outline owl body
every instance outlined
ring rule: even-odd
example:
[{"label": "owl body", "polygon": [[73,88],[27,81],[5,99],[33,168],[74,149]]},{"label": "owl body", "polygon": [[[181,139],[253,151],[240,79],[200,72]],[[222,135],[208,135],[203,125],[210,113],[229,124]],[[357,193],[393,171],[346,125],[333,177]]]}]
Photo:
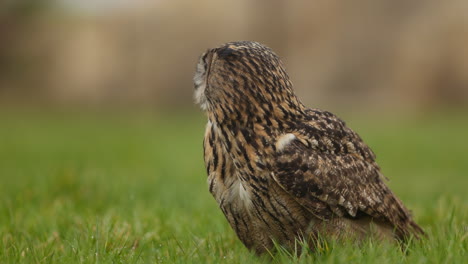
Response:
[{"label": "owl body", "polygon": [[245,246],[260,254],[273,248],[273,240],[290,249],[299,239],[314,243],[318,236],[341,238],[363,238],[369,236],[391,239],[423,234],[422,230],[413,221],[408,211],[386,186],[379,168],[375,161],[375,155],[359,136],[334,115],[328,112],[305,107],[294,94],[291,82],[280,59],[268,48],[256,42],[232,42],[208,51],[201,56],[194,79],[196,100],[207,114],[208,120],[204,140],[204,156],[209,188],[231,226]]},{"label": "owl body", "polygon": [[[241,240],[248,248],[260,253],[273,246],[273,238],[285,244],[291,244],[307,227],[311,218],[310,213],[298,203],[270,178],[269,172],[266,167],[269,162],[267,154],[263,152],[261,148],[272,148],[272,146],[263,145],[258,149],[253,149],[253,146],[242,140],[227,139],[234,143],[225,147],[223,134],[218,134],[219,129],[209,121],[206,129],[206,133],[204,142],[205,162],[208,172],[208,181],[209,189],[215,198],[231,226]],[[242,130],[247,135],[253,136],[248,140],[263,140],[255,135],[254,131]]]}]

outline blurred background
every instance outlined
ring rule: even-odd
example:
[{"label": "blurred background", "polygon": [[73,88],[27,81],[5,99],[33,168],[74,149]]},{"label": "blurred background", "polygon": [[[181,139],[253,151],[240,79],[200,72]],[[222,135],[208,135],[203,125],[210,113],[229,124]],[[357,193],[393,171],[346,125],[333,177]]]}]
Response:
[{"label": "blurred background", "polygon": [[198,1],[178,0],[3,0],[0,4],[0,104],[28,106],[121,107],[149,107],[157,110],[192,109],[192,78],[198,57],[206,49],[234,40],[255,40],[268,45],[283,58],[300,97],[308,105],[330,109],[339,108],[391,111],[396,109],[421,110],[461,107],[466,108],[468,99],[468,2],[463,0],[438,1],[434,0],[405,1],[361,0],[350,2],[322,0],[316,1],[247,0],[231,1],[202,0]]},{"label": "blurred background", "polygon": [[[468,110],[468,0],[359,0],[353,1],[319,0],[312,1],[252,0],[223,1],[213,0],[0,0],[0,259],[7,263],[31,262],[84,263],[94,257],[90,262],[129,263],[133,257],[143,263],[185,263],[192,263],[195,255],[201,263],[218,263],[220,258],[233,258],[245,250],[232,231],[208,190],[202,152],[202,141],[206,119],[192,99],[193,88],[192,79],[199,55],[207,49],[234,40],[255,40],[268,45],[283,59],[300,98],[306,105],[328,110],[343,118],[373,149],[391,188],[414,213],[417,222],[433,237],[456,239],[448,243],[436,241],[440,250],[432,250],[428,253],[449,252],[436,258],[423,254],[425,258],[455,263],[462,262],[449,257],[466,252],[468,197],[467,188]],[[210,262],[202,256],[215,256]],[[248,263],[242,259],[231,263]],[[453,249],[460,245],[466,249]]]}]

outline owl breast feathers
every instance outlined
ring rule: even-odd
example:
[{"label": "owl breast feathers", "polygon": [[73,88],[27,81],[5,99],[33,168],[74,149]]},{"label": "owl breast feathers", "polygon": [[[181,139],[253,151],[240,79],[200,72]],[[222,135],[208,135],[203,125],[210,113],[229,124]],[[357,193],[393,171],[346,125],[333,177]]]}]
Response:
[{"label": "owl breast feathers", "polygon": [[256,42],[232,42],[207,51],[200,58],[194,78],[196,101],[207,114],[208,120],[204,140],[204,158],[208,176],[209,189],[232,227],[244,245],[260,254],[273,247],[273,241],[291,249],[297,240],[307,240],[313,245],[318,236],[334,238],[359,239],[372,236],[382,239],[395,239],[404,240],[411,236],[419,237],[425,233],[412,219],[410,213],[386,185],[372,151],[355,132],[346,126],[344,122],[330,112],[306,108],[294,94],[292,84],[280,59],[268,48]]}]

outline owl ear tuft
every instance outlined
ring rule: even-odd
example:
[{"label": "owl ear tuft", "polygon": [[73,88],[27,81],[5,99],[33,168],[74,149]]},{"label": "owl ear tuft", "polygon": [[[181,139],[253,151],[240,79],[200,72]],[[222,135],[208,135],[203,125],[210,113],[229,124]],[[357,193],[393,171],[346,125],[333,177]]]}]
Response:
[{"label": "owl ear tuft", "polygon": [[219,49],[217,53],[219,58],[225,58],[234,56],[234,54],[235,50],[231,48],[227,47],[226,47]]}]

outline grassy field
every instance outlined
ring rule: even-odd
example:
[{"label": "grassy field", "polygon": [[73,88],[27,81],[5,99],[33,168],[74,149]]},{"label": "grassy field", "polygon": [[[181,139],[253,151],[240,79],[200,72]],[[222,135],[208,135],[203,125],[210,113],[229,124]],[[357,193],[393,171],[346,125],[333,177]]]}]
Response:
[{"label": "grassy field", "polygon": [[428,238],[420,243],[412,243],[402,252],[398,246],[368,241],[359,246],[349,243],[326,243],[314,254],[308,253],[298,257],[281,252],[269,257],[257,257],[244,248],[233,232],[208,191],[202,156],[202,140],[205,120],[201,113],[188,115],[77,113],[13,113],[4,110],[0,115],[0,263],[270,263],[309,262],[331,263],[462,263],[468,259],[468,121],[466,114],[452,115],[428,115],[414,117],[379,119],[370,117],[359,121],[348,117],[348,124],[360,133],[374,150],[392,189],[413,210],[416,220],[428,232]]}]

